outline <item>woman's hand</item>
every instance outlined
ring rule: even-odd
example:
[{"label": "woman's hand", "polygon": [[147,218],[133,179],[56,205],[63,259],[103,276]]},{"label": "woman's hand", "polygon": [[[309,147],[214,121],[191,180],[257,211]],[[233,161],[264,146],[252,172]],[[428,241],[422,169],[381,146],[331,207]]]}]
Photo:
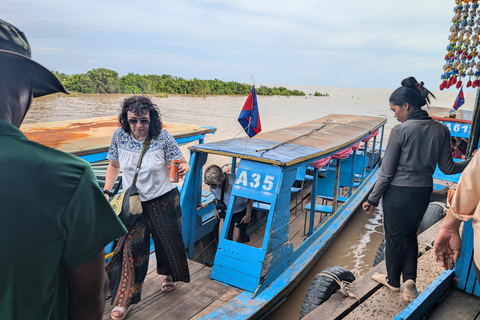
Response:
[{"label": "woman's hand", "polygon": [[217,209],[215,207],[214,211],[214,215],[217,220],[220,220],[219,213]]},{"label": "woman's hand", "polygon": [[368,203],[368,201],[365,201],[362,206],[363,211],[367,213],[368,214],[372,214],[374,210],[376,207]]},{"label": "woman's hand", "polygon": [[242,219],[240,222],[240,223],[244,223],[247,224],[251,222],[251,216],[250,214],[246,214]]},{"label": "woman's hand", "polygon": [[188,163],[184,157],[181,160],[180,158],[179,171],[178,169],[179,178],[183,179],[186,174],[190,171],[190,167]]}]

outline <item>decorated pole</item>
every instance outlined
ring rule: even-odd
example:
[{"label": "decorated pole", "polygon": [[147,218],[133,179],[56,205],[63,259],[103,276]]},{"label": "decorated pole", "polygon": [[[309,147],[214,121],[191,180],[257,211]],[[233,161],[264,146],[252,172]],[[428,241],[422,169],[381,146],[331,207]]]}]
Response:
[{"label": "decorated pole", "polygon": [[463,80],[466,80],[466,88],[470,87],[474,88],[480,86],[480,63],[475,59],[478,59],[478,49],[480,41],[480,13],[478,13],[478,0],[456,0],[456,5],[454,9],[454,16],[452,19],[453,24],[450,29],[449,44],[447,47],[447,53],[445,57],[445,64],[443,67],[444,72],[441,77],[443,81],[440,85],[440,90],[447,89],[454,85],[458,90],[463,84]]}]

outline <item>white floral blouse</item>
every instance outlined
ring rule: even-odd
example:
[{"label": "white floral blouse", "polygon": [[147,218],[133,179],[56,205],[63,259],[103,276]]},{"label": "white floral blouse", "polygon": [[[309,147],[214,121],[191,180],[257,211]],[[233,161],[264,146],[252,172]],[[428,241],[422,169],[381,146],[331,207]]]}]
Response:
[{"label": "white floral blouse", "polygon": [[[146,153],[143,158],[136,184],[138,189],[141,201],[146,201],[154,199],[170,191],[176,187],[176,184],[169,181],[169,166],[171,160],[179,160],[184,157],[175,139],[167,131],[162,129],[160,135],[152,140]],[[132,183],[138,161],[144,140],[136,140],[131,133],[126,133],[122,128],[118,128],[114,133],[108,154],[107,159],[119,162],[123,173],[122,184],[123,188],[128,188]]]}]

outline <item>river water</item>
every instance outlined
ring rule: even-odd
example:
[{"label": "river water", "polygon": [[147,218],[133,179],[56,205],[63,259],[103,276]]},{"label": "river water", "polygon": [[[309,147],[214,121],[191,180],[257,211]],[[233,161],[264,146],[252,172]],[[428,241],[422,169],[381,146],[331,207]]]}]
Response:
[{"label": "river water", "polygon": [[[385,141],[387,141],[389,131],[397,123],[389,107],[388,100],[391,90],[316,87],[286,86],[287,88],[301,90],[307,93],[307,97],[258,96],[258,101],[263,132],[308,121],[335,113],[381,116],[387,118]],[[298,319],[304,296],[315,275],[327,267],[335,265],[343,266],[353,272],[358,278],[371,268],[379,244],[383,237],[383,230],[381,213],[377,212],[369,216],[359,210],[353,216],[345,228],[312,270],[282,305],[266,318],[270,320],[286,319]],[[230,96],[196,97],[174,95],[167,98],[150,96],[160,109],[164,121],[177,122],[216,127],[218,131],[213,135],[207,135],[205,142],[228,139],[246,135],[236,119],[247,97],[241,96]],[[26,117],[24,123],[32,123],[118,115],[121,101],[130,95],[103,94],[75,95],[70,96],[59,94],[36,99]],[[432,103],[436,106],[451,107],[456,97],[457,92],[435,92],[437,99]],[[473,92],[466,92],[464,109],[472,110],[475,96]],[[328,93],[329,97],[316,97],[308,95],[315,92]],[[184,154],[188,158],[187,147],[182,147]]]}]

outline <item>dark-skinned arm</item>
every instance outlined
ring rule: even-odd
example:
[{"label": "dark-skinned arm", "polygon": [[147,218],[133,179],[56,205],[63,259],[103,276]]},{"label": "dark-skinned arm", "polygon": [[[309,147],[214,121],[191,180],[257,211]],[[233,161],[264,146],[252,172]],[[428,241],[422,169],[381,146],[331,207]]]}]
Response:
[{"label": "dark-skinned arm", "polygon": [[105,254],[103,250],[90,261],[80,266],[66,266],[67,289],[69,298],[68,315],[68,320],[98,320],[102,319],[105,307],[106,297],[106,292],[108,285],[108,279],[105,270]]}]

